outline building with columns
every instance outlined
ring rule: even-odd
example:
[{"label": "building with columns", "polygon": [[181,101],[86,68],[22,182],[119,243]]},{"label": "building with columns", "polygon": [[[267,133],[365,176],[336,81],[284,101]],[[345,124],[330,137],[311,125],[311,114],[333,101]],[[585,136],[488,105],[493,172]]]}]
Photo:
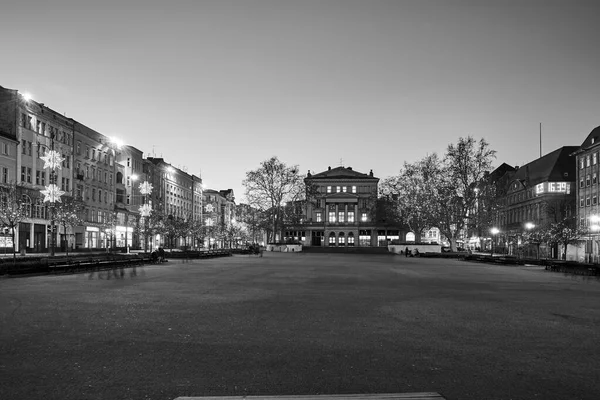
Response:
[{"label": "building with columns", "polygon": [[355,171],[350,167],[339,166],[316,174],[309,173],[305,179],[309,198],[306,204],[306,217],[297,231],[285,232],[285,237],[302,242],[306,246],[341,247],[351,247],[355,246],[368,247],[383,246],[387,245],[389,240],[399,239],[399,228],[378,226],[375,210],[377,202],[379,178],[373,176],[372,170],[367,174]]}]

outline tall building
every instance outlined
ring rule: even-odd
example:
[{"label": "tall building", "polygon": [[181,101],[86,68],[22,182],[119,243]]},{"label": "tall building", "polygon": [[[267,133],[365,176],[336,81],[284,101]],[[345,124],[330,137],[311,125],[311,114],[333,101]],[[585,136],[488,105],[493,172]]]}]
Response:
[{"label": "tall building", "polygon": [[306,246],[324,246],[335,247],[370,246],[387,245],[389,240],[399,239],[399,229],[395,227],[378,226],[376,211],[379,178],[374,177],[372,170],[367,174],[355,171],[350,167],[329,167],[328,170],[315,174],[309,173],[304,180],[309,192],[309,198],[306,205],[306,216],[299,230],[285,233],[286,238],[300,241]]},{"label": "tall building", "polygon": [[226,248],[228,244],[221,233],[235,220],[235,197],[232,189],[221,190],[205,189],[202,194],[203,208],[203,222],[208,231],[205,240],[206,247],[213,248]]},{"label": "tall building", "polygon": [[[15,90],[7,89],[0,86],[0,152],[1,184],[15,184],[23,186],[23,203],[28,217],[19,224],[16,234],[16,248],[34,251],[46,251],[51,243],[51,215],[49,206],[40,191],[52,183],[51,179],[64,192],[63,196],[69,197],[73,196],[73,151],[74,121]],[[52,149],[61,154],[64,159],[60,168],[55,169],[54,173],[45,166],[45,162],[40,158]],[[55,244],[72,246],[70,234],[59,229],[55,234]]]},{"label": "tall building", "polygon": [[596,263],[600,261],[600,206],[598,202],[598,198],[600,194],[598,179],[600,172],[599,154],[600,148],[600,126],[592,130],[577,150],[573,152],[574,159],[574,165],[576,165],[576,179],[577,185],[576,196],[577,215],[580,227],[589,227],[589,234],[585,241],[584,260]]}]

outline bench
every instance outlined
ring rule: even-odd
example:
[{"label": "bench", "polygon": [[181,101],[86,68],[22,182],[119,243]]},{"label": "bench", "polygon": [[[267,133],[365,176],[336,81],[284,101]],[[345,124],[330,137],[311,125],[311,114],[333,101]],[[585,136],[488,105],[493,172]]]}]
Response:
[{"label": "bench", "polygon": [[397,400],[446,400],[443,396],[435,392],[421,392],[417,393],[373,394],[351,394],[321,395],[298,395],[276,396],[220,396],[210,397],[179,397],[174,400]]}]

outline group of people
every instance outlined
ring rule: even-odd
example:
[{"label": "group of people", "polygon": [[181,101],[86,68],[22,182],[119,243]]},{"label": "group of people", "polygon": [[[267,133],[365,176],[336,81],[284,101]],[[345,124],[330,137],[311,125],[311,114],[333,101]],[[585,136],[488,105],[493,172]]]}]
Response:
[{"label": "group of people", "polygon": [[163,248],[161,247],[160,247],[156,250],[152,251],[151,256],[153,262],[159,262],[161,263],[165,261],[165,252]]},{"label": "group of people", "polygon": [[412,257],[419,256],[419,250],[416,248],[412,249],[412,252],[407,246],[406,249],[403,251],[400,253],[405,255],[405,257]]}]

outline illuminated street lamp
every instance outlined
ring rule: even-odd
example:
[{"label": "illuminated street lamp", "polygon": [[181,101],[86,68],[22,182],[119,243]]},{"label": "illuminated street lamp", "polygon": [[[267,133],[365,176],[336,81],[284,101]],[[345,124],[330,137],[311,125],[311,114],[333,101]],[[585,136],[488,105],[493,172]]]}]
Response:
[{"label": "illuminated street lamp", "polygon": [[45,155],[40,157],[44,162],[44,169],[50,169],[50,174],[49,185],[44,187],[46,188],[40,192],[44,195],[44,202],[50,202],[51,230],[50,244],[51,252],[51,256],[55,255],[56,232],[55,231],[56,226],[55,219],[55,202],[61,202],[60,198],[65,192],[60,189],[56,184],[56,170],[61,168],[62,163],[64,159],[60,153],[54,150],[54,133],[51,136],[51,149]]},{"label": "illuminated street lamp", "polygon": [[144,195],[144,203],[139,209],[140,214],[144,219],[145,230],[144,231],[144,252],[147,252],[147,240],[148,218],[152,211],[152,207],[148,204],[147,200],[147,196],[151,194],[153,187],[148,181],[143,181],[145,182],[140,183],[139,188],[141,194]]},{"label": "illuminated street lamp", "polygon": [[492,234],[491,253],[492,258],[493,257],[494,249],[494,243],[496,235],[500,232],[498,228],[494,227],[490,229],[490,233]]}]

